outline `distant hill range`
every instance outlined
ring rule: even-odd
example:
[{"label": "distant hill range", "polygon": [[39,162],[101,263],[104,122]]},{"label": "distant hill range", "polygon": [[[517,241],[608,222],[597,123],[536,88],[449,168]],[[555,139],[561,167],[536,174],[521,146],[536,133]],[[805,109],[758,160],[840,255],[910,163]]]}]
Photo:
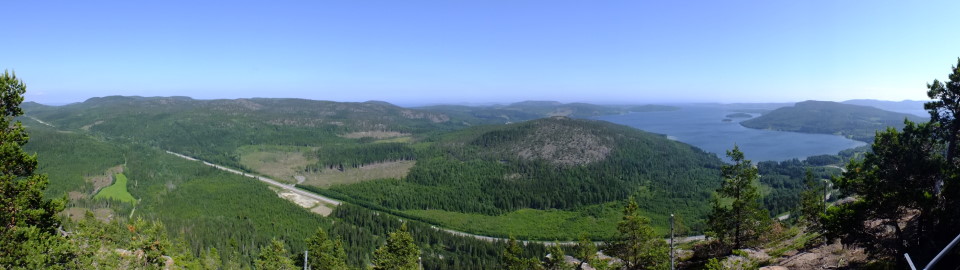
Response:
[{"label": "distant hill range", "polygon": [[420,107],[416,109],[450,115],[453,119],[470,123],[491,124],[499,124],[524,121],[555,116],[562,116],[576,118],[586,118],[605,115],[621,114],[631,112],[646,112],[679,110],[679,107],[660,105],[623,106],[599,105],[584,103],[563,103],[555,101],[525,101],[504,105],[480,106],[448,105],[439,105]]},{"label": "distant hill range", "polygon": [[925,118],[912,114],[893,112],[879,109],[874,107],[823,101],[806,101],[797,103],[791,107],[785,107],[777,109],[753,119],[742,121],[741,125],[750,128],[809,133],[832,134],[844,136],[849,138],[866,142],[872,142],[877,130],[882,130],[887,127],[902,128],[904,119],[908,119],[915,122],[926,121]]},{"label": "distant hill range", "polygon": [[867,99],[856,99],[844,101],[841,103],[854,105],[869,106],[885,110],[894,112],[907,113],[925,117],[928,117],[928,114],[924,108],[924,104],[928,101],[916,101],[912,100],[894,101],[877,100]]}]

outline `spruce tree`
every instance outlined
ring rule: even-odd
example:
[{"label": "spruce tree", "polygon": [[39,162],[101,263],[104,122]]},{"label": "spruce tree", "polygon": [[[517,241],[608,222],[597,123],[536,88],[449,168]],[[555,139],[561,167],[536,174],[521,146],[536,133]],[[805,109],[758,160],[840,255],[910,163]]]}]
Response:
[{"label": "spruce tree", "polygon": [[341,239],[333,240],[329,238],[325,230],[319,228],[311,238],[307,240],[308,258],[308,263],[311,269],[318,270],[337,270],[348,269],[346,262],[346,254]]},{"label": "spruce tree", "polygon": [[617,229],[619,234],[617,239],[607,251],[615,257],[620,258],[623,262],[626,269],[634,270],[647,269],[667,269],[669,266],[669,249],[663,238],[655,234],[648,218],[641,216],[639,212],[639,207],[631,196],[624,210],[624,215],[622,219],[618,224]]},{"label": "spruce tree", "polygon": [[808,231],[812,231],[817,232],[821,231],[821,216],[824,212],[826,206],[824,201],[826,185],[821,184],[816,181],[811,171],[807,169],[805,176],[805,188],[800,195],[800,220],[802,224],[806,226]]},{"label": "spruce tree", "polygon": [[502,255],[502,269],[513,270],[521,270],[542,269],[543,267],[540,262],[534,258],[525,258],[523,255],[523,248],[517,240],[512,235],[508,241],[505,249]]},{"label": "spruce tree", "polygon": [[256,269],[287,270],[292,270],[297,269],[293,261],[289,256],[288,252],[283,242],[276,239],[272,239],[269,245],[261,248],[258,258],[254,263]]},{"label": "spruce tree", "polygon": [[[712,202],[713,211],[708,220],[709,231],[716,236],[723,244],[732,239],[732,248],[737,249],[744,248],[748,244],[757,239],[765,229],[770,222],[768,212],[761,207],[759,191],[757,187],[759,176],[758,170],[750,160],[746,160],[744,155],[736,144],[732,150],[727,151],[727,155],[734,164],[721,166],[721,173],[723,182],[717,191],[717,195]],[[723,202],[728,200],[730,201],[729,205]]]},{"label": "spruce tree", "polygon": [[43,199],[43,191],[49,183],[46,175],[33,173],[37,168],[37,156],[28,154],[21,148],[29,139],[20,121],[13,119],[23,114],[20,107],[26,87],[22,80],[18,79],[14,73],[6,71],[0,76],[0,146],[0,268],[23,268],[34,269],[58,267],[70,260],[71,254],[64,238],[57,233],[60,221],[56,214],[64,209],[64,201]]},{"label": "spruce tree", "polygon": [[419,269],[419,257],[421,253],[419,247],[415,244],[412,236],[409,231],[405,222],[398,231],[389,234],[388,238],[385,244],[377,249],[374,253],[373,261],[374,269],[381,270],[412,270]]},{"label": "spruce tree", "polygon": [[596,244],[589,240],[589,238],[585,234],[580,236],[578,243],[575,249],[575,255],[580,261],[576,268],[577,270],[583,269],[585,265],[594,265],[594,260],[597,256],[597,252],[598,250]]},{"label": "spruce tree", "polygon": [[546,257],[543,264],[544,268],[548,270],[567,270],[573,268],[565,262],[565,253],[559,243],[555,243],[548,248],[549,257]]}]

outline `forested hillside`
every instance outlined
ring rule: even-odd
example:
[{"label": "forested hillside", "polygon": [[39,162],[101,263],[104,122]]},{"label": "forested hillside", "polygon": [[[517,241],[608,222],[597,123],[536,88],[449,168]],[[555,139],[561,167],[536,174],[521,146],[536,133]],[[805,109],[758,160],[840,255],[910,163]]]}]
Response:
[{"label": "forested hillside", "polygon": [[45,106],[31,103],[25,114],[65,130],[88,131],[98,135],[126,140],[190,155],[227,165],[238,166],[237,148],[244,145],[270,144],[275,145],[312,145],[350,141],[353,136],[374,133],[405,134],[461,128],[462,124],[451,123],[446,115],[402,108],[381,102],[348,103],[294,99],[196,100],[184,97],[114,97],[92,98],[84,102],[61,106]]},{"label": "forested hillside", "polygon": [[[641,208],[652,215],[663,216],[675,211],[689,217],[696,229],[701,225],[696,220],[706,214],[710,192],[720,183],[716,181],[721,160],[689,145],[669,140],[662,136],[604,122],[554,117],[508,125],[473,128],[429,138],[431,145],[417,152],[417,164],[404,179],[385,179],[338,186],[322,192],[362,203],[399,211],[418,210],[438,210],[496,216],[527,208],[545,210],[553,209],[576,211],[592,209],[591,205],[620,201],[632,195],[641,198]],[[571,231],[567,237],[577,235]]]},{"label": "forested hillside", "polygon": [[923,121],[924,119],[915,115],[886,111],[872,107],[822,101],[806,101],[797,103],[793,106],[780,108],[755,118],[739,122],[744,126],[749,128],[812,133],[832,134],[845,136],[849,138],[866,142],[872,142],[876,131],[891,127],[898,129],[903,127],[905,118],[914,121]]},{"label": "forested hillside", "polygon": [[[345,205],[338,207],[328,218],[315,214],[280,198],[264,184],[249,178],[224,172],[196,162],[184,160],[154,148],[120,141],[99,139],[83,133],[58,130],[25,118],[32,140],[25,149],[40,156],[40,172],[49,175],[51,186],[46,190],[48,197],[70,196],[66,213],[79,221],[88,210],[105,223],[129,222],[138,217],[162,223],[168,237],[184,244],[184,251],[197,257],[207,256],[215,248],[222,265],[249,266],[271,239],[281,239],[291,251],[301,251],[306,248],[305,241],[319,227],[344,240],[349,264],[358,267],[370,263],[373,250],[382,242],[388,232],[396,230],[401,224],[397,217],[377,214],[360,207]],[[503,245],[440,232],[423,223],[410,223],[416,242],[424,247],[424,265],[430,269],[490,268],[500,263],[496,254]],[[91,178],[119,165],[129,178],[128,189],[137,204],[94,198],[95,188]],[[542,247],[530,245],[531,254],[542,254]],[[107,223],[100,230],[117,230]],[[113,242],[119,248],[126,242]]]},{"label": "forested hillside", "polygon": [[525,101],[504,105],[478,106],[446,105],[437,105],[421,107],[417,109],[442,113],[450,116],[454,119],[471,123],[484,124],[499,124],[524,121],[553,116],[563,116],[577,118],[586,118],[603,115],[620,114],[630,112],[668,111],[680,109],[676,107],[663,105],[651,105],[633,106],[623,105],[617,106],[611,105],[607,106],[583,103],[564,103],[553,101]]}]

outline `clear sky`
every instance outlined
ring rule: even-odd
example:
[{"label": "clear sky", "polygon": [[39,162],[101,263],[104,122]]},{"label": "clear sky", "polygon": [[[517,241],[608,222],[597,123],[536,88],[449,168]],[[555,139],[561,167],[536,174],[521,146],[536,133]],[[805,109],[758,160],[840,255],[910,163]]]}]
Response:
[{"label": "clear sky", "polygon": [[862,1],[844,0],[756,1],[559,1],[490,0],[396,1],[335,0],[331,1],[126,1],[5,1],[0,36],[0,69],[13,69],[28,85],[27,100],[59,105],[105,95],[190,96],[195,98],[290,97],[342,101],[383,100],[400,104],[508,102],[532,99],[605,103],[708,102],[772,102],[866,98],[892,100],[925,99],[925,83],[944,78],[960,54],[960,35],[956,27],[960,1]]}]

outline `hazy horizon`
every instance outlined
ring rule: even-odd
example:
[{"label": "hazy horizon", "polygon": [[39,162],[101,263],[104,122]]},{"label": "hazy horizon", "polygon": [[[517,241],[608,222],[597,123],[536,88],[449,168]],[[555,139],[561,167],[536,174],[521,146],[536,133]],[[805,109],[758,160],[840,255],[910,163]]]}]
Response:
[{"label": "hazy horizon", "polygon": [[[187,96],[148,96],[126,95],[112,95],[108,96],[99,96],[86,98],[82,100],[73,102],[52,103],[42,102],[34,100],[25,99],[24,102],[33,102],[44,105],[51,106],[62,106],[77,103],[81,103],[93,98],[101,98],[114,96],[152,98],[186,97],[196,100],[224,100],[270,98],[281,99],[301,99],[322,101],[345,102],[368,102],[375,101],[384,102],[403,107],[422,107],[438,105],[486,106],[507,105],[522,102],[536,101],[553,102],[559,102],[564,104],[575,103],[584,103],[609,106],[650,105],[732,105],[743,104],[747,105],[754,104],[791,104],[810,100],[803,100],[779,102],[699,102],[691,101],[685,102],[681,101],[673,102],[598,102],[576,101],[564,101],[545,99],[517,100],[507,101],[477,102],[461,101],[439,102],[430,103],[426,102],[395,102],[388,100],[379,100],[375,99],[369,100],[348,101],[321,99],[315,99],[296,97],[248,97],[226,98],[198,98]],[[883,102],[925,102],[928,100],[891,100],[869,99],[848,99],[846,100],[815,100],[820,101],[845,102],[855,100],[871,100]]]},{"label": "hazy horizon", "polygon": [[410,105],[545,100],[607,104],[702,102],[720,103],[793,102],[807,100],[845,101],[850,99],[925,100],[925,84],[945,77],[960,55],[952,45],[960,40],[941,18],[952,18],[960,2],[942,1],[918,3],[890,1],[859,3],[822,0],[790,2],[749,1],[648,3],[632,1],[586,2],[570,1],[479,2],[420,1],[332,2],[210,2],[170,1],[147,3],[119,1],[42,3],[10,2],[5,37],[14,42],[0,42],[0,51],[7,52],[0,69],[14,70],[28,85],[27,100],[47,104],[65,104],[108,95],[189,96],[199,99],[262,97],[284,97],[355,102],[377,100]]}]

